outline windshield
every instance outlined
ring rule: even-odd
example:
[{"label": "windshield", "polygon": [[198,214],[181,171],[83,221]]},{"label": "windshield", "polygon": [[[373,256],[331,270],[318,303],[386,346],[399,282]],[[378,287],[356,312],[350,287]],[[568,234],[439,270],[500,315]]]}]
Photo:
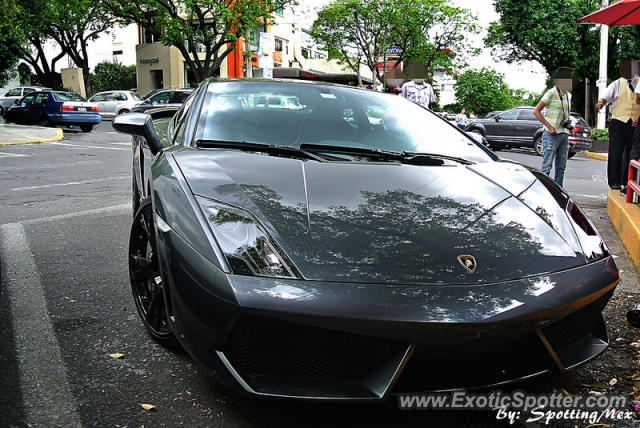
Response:
[{"label": "windshield", "polygon": [[53,92],[54,99],[59,102],[68,101],[86,101],[84,98],[79,95],[75,93],[69,92]]},{"label": "windshield", "polygon": [[498,159],[493,154],[429,111],[399,96],[336,86],[299,83],[274,82],[227,82],[210,84],[196,131],[196,140],[241,141],[265,144],[298,147],[302,144],[309,144],[390,151],[399,153],[404,151],[437,154],[467,159],[477,163]]}]

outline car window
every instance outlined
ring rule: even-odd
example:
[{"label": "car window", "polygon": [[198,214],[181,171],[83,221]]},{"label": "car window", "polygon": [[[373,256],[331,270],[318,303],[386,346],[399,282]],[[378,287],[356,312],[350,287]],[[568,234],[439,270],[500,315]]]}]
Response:
[{"label": "car window", "polygon": [[184,102],[188,97],[190,94],[189,92],[177,91],[175,91],[172,96],[170,102],[176,104],[180,104]]},{"label": "car window", "polygon": [[[359,148],[399,152],[421,152],[459,157],[478,162],[493,160],[492,154],[457,129],[443,122],[433,113],[401,97],[358,89],[300,83],[262,82],[226,82],[209,85],[199,118],[195,138],[205,140],[244,141],[257,143],[298,147],[305,143],[321,145]],[[296,96],[302,109],[266,108],[265,101],[272,97],[288,98]]]},{"label": "car window", "polygon": [[520,109],[518,119],[521,120],[537,120],[533,113],[533,109]]},{"label": "car window", "polygon": [[123,93],[114,93],[113,96],[114,100],[119,101],[126,101],[127,99],[126,95]]},{"label": "car window", "polygon": [[106,97],[106,94],[96,94],[89,100],[92,102],[100,102],[105,101]]},{"label": "car window", "polygon": [[185,123],[191,106],[192,105],[198,91],[195,91],[194,90],[174,116],[169,126],[169,135],[173,135],[175,131],[175,136],[173,140],[175,144],[184,144],[184,135],[186,131],[186,127]]},{"label": "car window", "polygon": [[37,93],[33,102],[33,104],[46,104],[46,103],[48,99],[48,93]]},{"label": "car window", "polygon": [[148,100],[149,103],[153,105],[164,104],[168,104],[171,97],[171,91],[165,91],[167,92],[162,92],[155,95]]},{"label": "car window", "polygon": [[35,92],[39,89],[33,88],[24,88],[24,91],[23,92],[25,95],[32,92]]},{"label": "car window", "polygon": [[576,124],[578,124],[582,126],[588,127],[588,125],[586,121],[581,116],[572,114],[571,117],[572,121]]},{"label": "car window", "polygon": [[30,105],[33,101],[35,96],[35,94],[29,94],[22,98],[20,104],[26,105]]},{"label": "car window", "polygon": [[140,96],[137,93],[133,92],[129,92],[129,96],[134,100],[139,101],[141,100]]},{"label": "car window", "polygon": [[16,96],[20,96],[21,94],[21,90],[18,88],[14,88],[16,89],[9,90],[5,95],[5,96],[9,97]]},{"label": "car window", "polygon": [[55,100],[55,101],[59,102],[70,101],[86,101],[84,98],[77,94],[72,92],[52,92],[53,96]]},{"label": "car window", "polygon": [[514,120],[518,119],[518,111],[516,110],[510,110],[503,113],[499,114],[499,118],[505,120]]}]

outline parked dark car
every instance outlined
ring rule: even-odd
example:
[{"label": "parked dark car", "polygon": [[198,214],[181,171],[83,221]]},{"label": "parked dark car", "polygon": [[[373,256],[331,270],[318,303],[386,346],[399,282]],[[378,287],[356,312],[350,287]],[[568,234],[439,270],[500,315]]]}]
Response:
[{"label": "parked dark car", "polygon": [[180,107],[182,104],[193,91],[193,88],[188,88],[184,89],[173,89],[161,90],[154,93],[146,98],[131,109],[132,112],[145,112],[151,109],[166,107]]},{"label": "parked dark car", "polygon": [[30,93],[24,97],[8,110],[5,118],[7,122],[30,124],[39,124],[45,126],[79,126],[83,132],[90,132],[95,124],[102,122],[97,104],[88,102],[78,94],[66,91],[39,91]]},{"label": "parked dark car", "polygon": [[[486,138],[490,147],[495,150],[500,150],[518,147],[526,147],[533,148],[538,155],[542,156],[542,136],[544,128],[533,114],[534,107],[516,107],[493,116],[469,121],[466,128],[466,132],[475,132]],[[568,157],[573,157],[578,151],[589,150],[591,146],[591,129],[578,113],[570,113],[573,126],[569,140],[570,147]]]},{"label": "parked dark car", "polygon": [[504,112],[505,111],[491,111],[493,112],[489,112],[485,117],[485,118],[489,118],[497,115]]},{"label": "parked dark car", "polygon": [[[311,399],[380,400],[395,392],[481,387],[505,383],[553,371],[564,372],[606,351],[608,340],[602,312],[619,279],[613,257],[597,230],[569,194],[539,171],[500,158],[454,126],[404,98],[362,89],[310,82],[255,80],[205,80],[179,109],[156,109],[150,115],[132,113],[114,118],[113,129],[133,135],[133,217],[129,247],[129,269],[133,297],[141,319],[150,336],[165,346],[181,345],[196,360],[227,384],[253,395]],[[272,95],[296,100],[301,109],[272,108],[255,101]],[[377,112],[373,122],[367,112]]]},{"label": "parked dark car", "polygon": [[23,87],[19,87],[13,88],[3,94],[0,98],[0,115],[4,116],[6,112],[9,108],[15,104],[15,101],[32,92],[46,90],[51,90],[51,88],[42,87],[36,86],[25,86]]}]

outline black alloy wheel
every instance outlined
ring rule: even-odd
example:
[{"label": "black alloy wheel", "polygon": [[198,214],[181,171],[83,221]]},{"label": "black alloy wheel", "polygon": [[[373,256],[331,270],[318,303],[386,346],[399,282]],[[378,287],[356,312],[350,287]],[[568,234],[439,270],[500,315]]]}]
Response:
[{"label": "black alloy wheel", "polygon": [[132,292],[138,313],[149,335],[160,344],[166,347],[174,348],[178,346],[178,342],[169,325],[165,301],[163,282],[160,273],[155,232],[153,222],[152,205],[151,200],[147,198],[140,203],[140,207],[135,215],[131,231],[129,247],[129,269]]},{"label": "black alloy wheel", "polygon": [[577,152],[575,151],[569,151],[568,153],[568,157],[569,159],[575,156]]},{"label": "black alloy wheel", "polygon": [[543,146],[542,137],[538,137],[534,142],[534,150],[538,156],[543,156],[543,152],[544,150]]},{"label": "black alloy wheel", "polygon": [[93,128],[93,125],[88,125],[84,124],[86,125],[80,125],[80,128],[82,132],[91,132]]}]

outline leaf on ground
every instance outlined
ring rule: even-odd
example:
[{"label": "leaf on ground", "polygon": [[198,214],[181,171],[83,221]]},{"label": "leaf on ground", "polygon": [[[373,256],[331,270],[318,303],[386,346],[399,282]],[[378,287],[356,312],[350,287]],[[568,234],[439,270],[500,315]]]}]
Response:
[{"label": "leaf on ground", "polygon": [[124,354],[120,353],[110,353],[112,354],[108,354],[108,356],[114,359],[120,359],[124,357]]},{"label": "leaf on ground", "polygon": [[590,388],[594,388],[605,389],[607,388],[607,385],[603,383],[595,383],[593,384],[582,384],[582,386]]},{"label": "leaf on ground", "polygon": [[158,410],[155,408],[157,407],[151,404],[141,403],[140,402],[140,406],[146,411],[151,411]]}]

